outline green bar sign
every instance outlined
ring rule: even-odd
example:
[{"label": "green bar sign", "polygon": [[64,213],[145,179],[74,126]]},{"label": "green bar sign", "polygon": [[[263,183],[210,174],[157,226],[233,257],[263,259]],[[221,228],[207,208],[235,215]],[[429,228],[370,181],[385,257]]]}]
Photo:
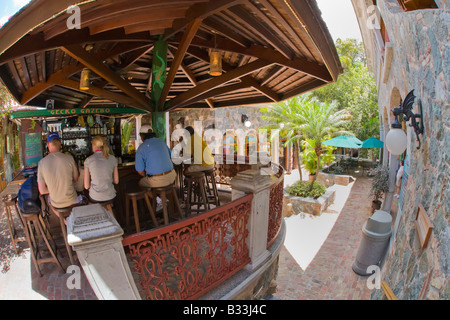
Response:
[{"label": "green bar sign", "polygon": [[11,119],[24,118],[37,117],[41,117],[64,116],[79,115],[110,114],[143,114],[148,112],[141,110],[133,108],[101,108],[93,108],[71,109],[61,109],[41,110],[21,111],[11,112]]}]

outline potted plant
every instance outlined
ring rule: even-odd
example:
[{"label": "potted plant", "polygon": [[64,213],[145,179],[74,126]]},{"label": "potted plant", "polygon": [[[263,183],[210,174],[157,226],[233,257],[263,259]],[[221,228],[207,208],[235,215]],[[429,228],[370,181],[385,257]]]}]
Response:
[{"label": "potted plant", "polygon": [[382,204],[381,199],[384,194],[388,192],[389,188],[389,169],[385,166],[380,165],[370,170],[369,174],[372,178],[371,188],[369,196],[373,197],[372,198],[372,212],[380,209]]}]

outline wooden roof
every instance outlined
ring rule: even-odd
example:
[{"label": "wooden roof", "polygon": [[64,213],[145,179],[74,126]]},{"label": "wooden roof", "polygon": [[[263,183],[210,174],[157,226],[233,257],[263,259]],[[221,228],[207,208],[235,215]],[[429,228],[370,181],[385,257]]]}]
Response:
[{"label": "wooden roof", "polygon": [[[55,108],[82,108],[88,105],[124,105],[150,111],[150,91],[153,45],[160,38],[168,41],[167,79],[162,94],[161,110],[170,111],[180,108],[217,107],[278,102],[335,81],[342,70],[333,42],[314,0],[87,0],[33,0],[0,28],[0,79],[21,105],[44,106],[47,99],[55,99]],[[216,78],[209,75],[209,50],[215,47],[223,52],[223,75]],[[81,10],[81,29],[68,29],[67,20],[72,16],[65,9],[76,3]],[[79,91],[80,72],[87,67],[95,72],[90,91]]]}]

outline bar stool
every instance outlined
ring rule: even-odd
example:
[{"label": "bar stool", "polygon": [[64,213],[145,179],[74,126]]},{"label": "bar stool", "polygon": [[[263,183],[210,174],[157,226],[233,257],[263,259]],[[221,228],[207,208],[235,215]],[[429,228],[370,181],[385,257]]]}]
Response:
[{"label": "bar stool", "polygon": [[[185,171],[185,176],[187,188],[186,203],[186,216],[191,216],[191,211],[195,211],[199,213],[203,211],[209,210],[210,208],[206,192],[206,177],[204,172],[194,172],[186,173]],[[197,205],[197,208],[193,209],[190,207],[193,205]],[[192,195],[195,201],[191,202]],[[203,209],[199,209],[201,205],[203,205]],[[202,202],[200,202],[200,197],[202,198]]]},{"label": "bar stool", "polygon": [[13,218],[12,209],[14,209],[20,219],[22,219],[19,212],[19,207],[18,209],[17,203],[18,195],[16,194],[10,194],[3,196],[2,200],[3,200],[5,207],[6,218],[10,234],[13,247],[16,254],[18,253],[18,252],[16,244],[18,242],[26,242],[26,238],[20,237],[18,237],[16,229],[14,223]]},{"label": "bar stool", "polygon": [[53,214],[59,219],[60,227],[64,240],[67,253],[69,258],[72,265],[75,265],[74,253],[71,248],[68,242],[67,235],[66,223],[66,219],[71,213],[73,207],[57,208],[53,207],[48,201],[47,203]]},{"label": "bar stool", "polygon": [[[211,169],[206,171],[204,171],[206,179],[206,183],[208,191],[208,198],[213,200],[213,204],[214,203],[216,207],[220,206],[220,201],[217,188],[215,176],[215,167]],[[212,187],[211,189],[210,184],[210,182]]]},{"label": "bar stool", "polygon": [[[178,197],[176,189],[175,184],[172,184],[167,186],[161,187],[157,187],[149,188],[149,191],[153,200],[153,207],[156,212],[156,196],[160,196],[162,201],[163,211],[164,223],[165,225],[169,224],[169,216],[168,212],[170,211],[172,217],[174,218],[172,214],[176,210],[179,215],[179,218],[184,218],[184,215],[179,204]],[[169,200],[169,204],[170,208],[167,208],[167,200]]]},{"label": "bar stool", "polygon": [[[40,216],[40,211],[30,212],[25,213],[19,210],[23,224],[26,239],[30,247],[31,251],[31,257],[38,273],[42,277],[42,273],[39,267],[40,264],[47,263],[51,262],[56,264],[60,267],[63,272],[65,272],[65,270],[62,266],[56,255],[56,251],[57,249],[54,240],[45,224]],[[39,247],[38,238],[36,237],[36,233],[39,233],[52,257],[44,258],[43,257],[41,250]],[[49,241],[51,239],[55,248],[53,248]]]},{"label": "bar stool", "polygon": [[138,181],[132,181],[127,184],[125,197],[126,215],[126,224],[127,232],[129,229],[130,203],[130,200],[133,207],[133,211],[136,229],[137,233],[141,232],[140,231],[140,227],[139,216],[137,205],[139,200],[145,200],[147,207],[154,225],[159,226],[151,203],[149,198],[148,191],[139,187]]},{"label": "bar stool", "polygon": [[113,211],[113,206],[115,198],[105,201],[99,201],[93,200],[93,199],[89,197],[89,204],[93,204],[97,203],[99,204],[106,209],[115,217],[114,210]]}]

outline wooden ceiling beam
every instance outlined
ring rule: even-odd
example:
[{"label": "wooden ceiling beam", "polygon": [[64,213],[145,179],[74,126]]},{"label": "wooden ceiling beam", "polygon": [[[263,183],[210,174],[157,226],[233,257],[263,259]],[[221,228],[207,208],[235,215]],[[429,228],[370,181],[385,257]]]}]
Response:
[{"label": "wooden ceiling beam", "polygon": [[79,82],[68,79],[63,79],[57,83],[58,85],[72,89],[78,91],[90,94],[96,96],[105,98],[109,100],[117,102],[123,104],[137,107],[141,106],[137,103],[131,98],[127,96],[109,91],[96,86],[90,85],[89,89],[85,91],[81,91],[79,88]]},{"label": "wooden ceiling beam", "polygon": [[[84,68],[84,64],[76,64],[78,65],[71,64],[67,65],[63,68],[54,73],[50,74],[47,79],[48,72],[46,70],[45,63],[45,57],[42,64],[42,71],[46,73],[43,76],[43,80],[37,83],[33,86],[24,92],[19,100],[22,105],[24,105],[30,101],[35,97],[54,85],[55,85],[58,80],[67,78],[80,71]],[[141,48],[141,44],[134,44],[134,46],[129,46],[131,45],[125,43],[121,43],[115,47],[115,48],[108,52],[104,51],[95,54],[95,57],[99,60],[103,61],[103,60],[113,56],[118,55],[133,49],[137,51],[141,50],[148,49],[148,47]],[[43,52],[43,56],[45,56],[45,52]],[[129,61],[124,63],[130,63]]]},{"label": "wooden ceiling beam", "polygon": [[81,46],[76,46],[72,45],[72,46],[63,47],[62,49],[68,54],[79,61],[87,67],[109,82],[113,84],[128,96],[134,99],[138,103],[140,108],[146,111],[150,111],[150,106],[149,99],[144,95],[132,86],[125,80],[115,73],[110,69],[106,66],[94,56],[85,51]]},{"label": "wooden ceiling beam", "polygon": [[268,0],[258,0],[277,22],[281,24],[288,34],[294,39],[295,43],[295,47],[306,57],[313,57],[313,55],[306,45],[305,46],[304,41],[293,28],[279,12],[273,6]]},{"label": "wooden ceiling beam", "polygon": [[257,60],[241,67],[230,70],[220,76],[211,79],[205,82],[200,84],[193,88],[179,95],[168,102],[168,107],[165,111],[169,111],[178,107],[177,105],[193,99],[207,91],[211,90],[224,84],[235,79],[238,79],[247,75],[255,71],[266,67],[271,64],[265,61],[261,60]]},{"label": "wooden ceiling beam", "polygon": [[[216,42],[203,40],[197,37],[191,41],[191,46],[196,46],[206,48],[217,48],[218,50],[231,52],[254,57],[260,59],[261,59],[297,70],[324,81],[329,82],[333,81],[333,79],[325,65],[320,65],[315,62],[307,60],[303,58],[296,57],[292,59],[288,59],[279,52],[275,50],[257,45],[253,45],[249,47],[243,47],[228,39],[221,38],[217,38]],[[171,40],[175,43],[178,43],[178,38]]]},{"label": "wooden ceiling beam", "polygon": [[298,0],[294,1],[291,0],[287,1],[280,1],[280,5],[284,8],[293,21],[297,21],[304,25],[308,36],[318,52],[321,56],[323,61],[327,66],[334,82],[336,81],[338,76],[342,71],[334,44],[333,40],[326,29],[326,25],[321,19],[319,15],[320,11],[316,3],[308,0]]},{"label": "wooden ceiling beam", "polygon": [[285,58],[290,59],[294,58],[294,52],[281,41],[277,35],[273,34],[269,28],[258,20],[253,17],[250,13],[241,7],[234,7],[229,9],[236,21],[243,25],[247,29],[259,37],[257,38],[263,39],[273,47],[279,51]]},{"label": "wooden ceiling beam", "polygon": [[210,30],[213,30],[227,38],[235,42],[239,45],[244,47],[248,47],[252,44],[251,43],[248,39],[242,36],[233,30],[222,23],[220,23],[210,18],[204,20],[203,25]]},{"label": "wooden ceiling beam", "polygon": [[248,88],[246,87],[248,86],[242,83],[237,83],[235,84],[227,85],[217,88],[211,90],[204,93],[193,99],[186,101],[183,103],[178,104],[176,108],[182,108],[186,107],[186,106],[197,102],[203,100],[207,100],[212,97],[231,92],[238,90],[244,89]]},{"label": "wooden ceiling beam", "polygon": [[[276,92],[265,86],[261,84],[255,79],[251,75],[247,75],[239,79],[243,82],[248,86],[251,86],[263,94],[268,97],[273,101],[280,101],[280,97]],[[188,51],[189,54],[193,55],[204,62],[208,62],[208,55],[204,51],[194,47],[190,47]],[[222,62],[222,67],[225,72],[228,72],[236,68],[225,62]]]},{"label": "wooden ceiling beam", "polygon": [[158,110],[162,111],[172,84],[175,78],[177,72],[183,60],[185,54],[190,45],[190,43],[195,35],[203,19],[194,19],[187,27],[184,33],[176,52],[174,53],[174,57],[172,61],[171,66],[164,85],[159,102]]},{"label": "wooden ceiling beam", "polygon": [[163,40],[167,40],[174,35],[183,30],[195,19],[204,19],[218,12],[226,9],[233,6],[247,2],[244,0],[215,0],[204,3],[199,3],[192,6],[188,9],[184,18],[176,19],[173,23],[171,28],[166,30],[163,37]]},{"label": "wooden ceiling beam", "polygon": [[[172,7],[182,5],[188,6],[196,3],[210,1],[208,0],[134,0],[131,2],[128,0],[116,0],[107,2],[103,5],[97,5],[95,9],[85,10],[85,8],[81,7],[82,11],[81,27],[83,28],[113,16],[133,15],[134,12],[150,9],[159,6],[168,6]],[[45,30],[45,39],[48,40],[67,31],[65,26],[67,17],[56,18],[54,22]]]},{"label": "wooden ceiling beam", "polygon": [[[192,83],[195,87],[198,83],[194,74],[191,69],[182,62],[180,66],[180,67],[191,83]],[[212,100],[213,99],[206,98],[205,101],[212,110],[214,108],[214,104]],[[172,51],[173,50],[169,47],[168,49],[169,53],[173,56]]]},{"label": "wooden ceiling beam", "polygon": [[147,23],[153,21],[161,20],[161,16],[167,19],[176,19],[184,17],[188,8],[189,7],[177,7],[173,8],[164,6],[160,8],[151,8],[136,10],[125,15],[121,14],[121,13],[105,17],[97,20],[89,25],[90,34],[92,35],[111,30],[124,27],[142,23]]},{"label": "wooden ceiling beam", "polygon": [[0,65],[2,64],[21,57],[30,55],[57,48],[61,46],[80,45],[85,43],[108,42],[112,41],[119,42],[141,42],[145,45],[150,45],[154,41],[148,32],[143,32],[131,34],[125,34],[123,29],[119,29],[108,31],[98,35],[90,35],[88,28],[78,30],[76,29],[70,30],[59,36],[46,41],[43,34],[39,33],[35,35],[28,35],[19,40],[15,45],[0,55]]}]

